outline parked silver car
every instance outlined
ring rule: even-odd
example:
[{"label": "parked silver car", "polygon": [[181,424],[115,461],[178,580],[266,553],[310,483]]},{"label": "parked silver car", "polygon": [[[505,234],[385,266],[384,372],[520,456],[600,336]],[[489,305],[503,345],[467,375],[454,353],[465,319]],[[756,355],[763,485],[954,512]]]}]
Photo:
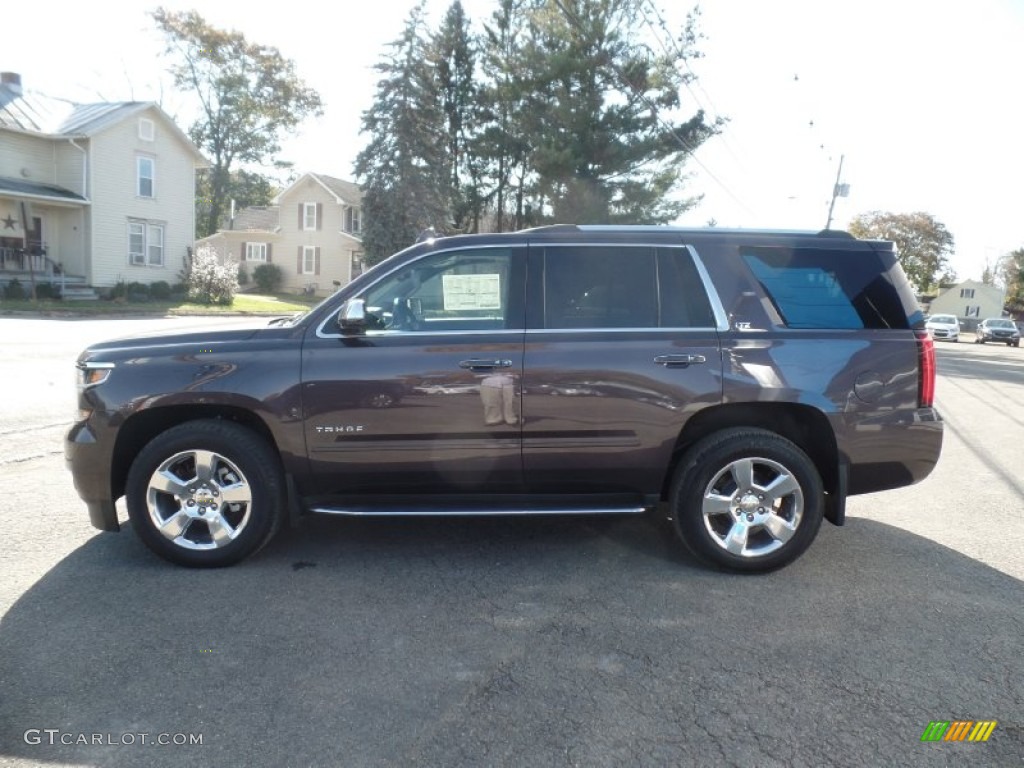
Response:
[{"label": "parked silver car", "polygon": [[959,341],[960,326],[958,318],[954,315],[946,314],[938,314],[929,317],[926,323],[926,328],[930,331],[933,338],[937,340],[947,340],[955,342]]}]

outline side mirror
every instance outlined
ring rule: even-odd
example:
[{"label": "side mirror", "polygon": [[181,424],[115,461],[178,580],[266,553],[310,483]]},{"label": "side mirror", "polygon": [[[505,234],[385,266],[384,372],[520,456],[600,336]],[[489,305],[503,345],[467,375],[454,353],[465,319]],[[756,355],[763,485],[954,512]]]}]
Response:
[{"label": "side mirror", "polygon": [[359,335],[365,332],[367,323],[364,298],[353,298],[344,302],[337,316],[337,324],[342,335]]}]

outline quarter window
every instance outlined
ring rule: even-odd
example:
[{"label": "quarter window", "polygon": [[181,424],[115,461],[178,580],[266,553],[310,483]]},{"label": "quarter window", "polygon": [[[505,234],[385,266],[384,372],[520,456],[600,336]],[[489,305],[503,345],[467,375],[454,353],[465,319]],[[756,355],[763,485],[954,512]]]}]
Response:
[{"label": "quarter window", "polygon": [[880,261],[876,255],[865,251],[849,252],[833,250],[775,248],[740,249],[742,257],[786,326],[801,329],[863,329],[906,328],[908,321],[902,305],[897,302]]}]

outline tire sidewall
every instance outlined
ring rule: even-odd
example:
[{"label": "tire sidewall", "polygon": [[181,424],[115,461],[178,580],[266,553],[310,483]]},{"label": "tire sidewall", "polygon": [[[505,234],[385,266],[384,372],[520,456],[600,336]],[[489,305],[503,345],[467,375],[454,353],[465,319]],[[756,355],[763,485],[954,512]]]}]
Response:
[{"label": "tire sidewall", "polygon": [[[277,528],[275,521],[279,513],[282,483],[273,458],[262,439],[249,430],[234,424],[208,421],[200,421],[179,425],[157,436],[141,451],[129,470],[126,482],[126,504],[133,529],[148,547],[162,557],[177,564],[196,567],[219,567],[233,564],[260,549]],[[248,482],[252,498],[248,522],[236,539],[225,546],[209,550],[190,550],[175,544],[160,533],[150,516],[146,500],[151,476],[162,463],[175,454],[196,449],[213,451],[237,466]]]},{"label": "tire sidewall", "polygon": [[[679,465],[673,485],[670,503],[677,532],[687,548],[703,562],[728,570],[746,572],[761,572],[774,570],[790,563],[806,551],[818,533],[824,513],[823,486],[818,472],[810,458],[793,443],[774,433],[762,430],[726,430],[705,438],[685,454]],[[705,527],[702,505],[705,491],[712,480],[731,462],[745,458],[767,459],[779,463],[800,483],[804,506],[800,523],[793,537],[775,552],[759,557],[740,557],[722,549]]]}]

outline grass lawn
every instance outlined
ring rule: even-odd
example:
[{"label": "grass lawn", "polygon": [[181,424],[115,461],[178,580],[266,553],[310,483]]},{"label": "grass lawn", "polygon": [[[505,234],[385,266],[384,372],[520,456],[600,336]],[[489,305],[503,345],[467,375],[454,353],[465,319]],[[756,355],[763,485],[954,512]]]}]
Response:
[{"label": "grass lawn", "polygon": [[168,301],[130,302],[98,300],[94,301],[30,300],[0,300],[0,312],[12,311],[19,312],[39,312],[47,314],[116,315],[136,315],[141,314],[164,315],[245,314],[289,314],[304,311],[321,299],[287,294],[268,295],[248,294],[237,294],[231,306],[208,305],[186,301]]}]

